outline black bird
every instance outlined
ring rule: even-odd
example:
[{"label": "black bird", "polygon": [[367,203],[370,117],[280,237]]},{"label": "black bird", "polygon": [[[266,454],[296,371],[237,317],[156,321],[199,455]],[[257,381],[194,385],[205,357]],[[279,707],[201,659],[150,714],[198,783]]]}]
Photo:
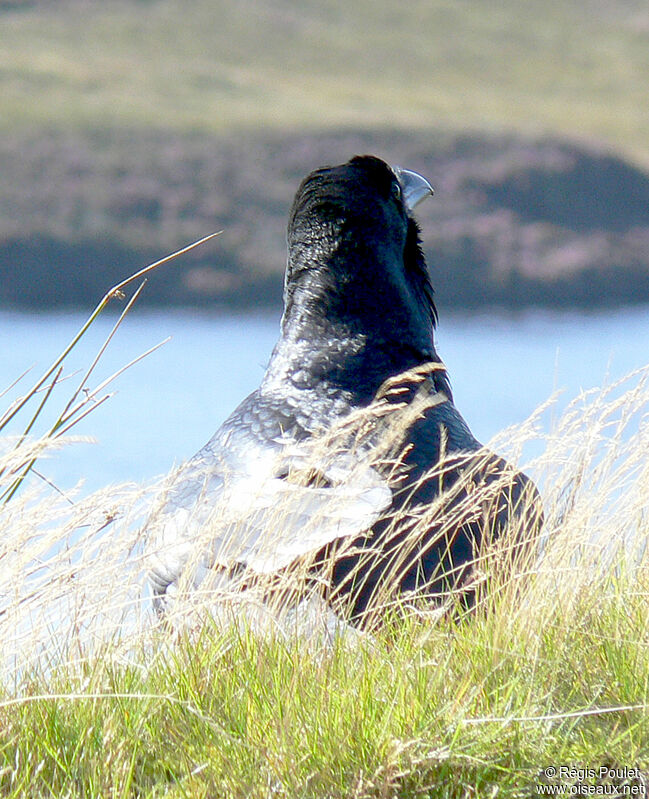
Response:
[{"label": "black bird", "polygon": [[[249,585],[252,575],[280,573],[308,553],[320,575],[326,597],[356,623],[390,593],[417,590],[432,596],[465,582],[485,534],[496,537],[512,517],[522,519],[523,534],[533,537],[540,520],[538,495],[528,478],[482,448],[455,407],[449,380],[433,344],[437,315],[417,223],[411,214],[417,203],[434,192],[425,178],[371,156],[356,156],[343,165],[319,168],[301,182],[288,221],[288,253],[281,334],[259,388],[245,399],[204,447],[180,471],[149,526],[158,534],[151,579],[158,608],[164,608],[184,571],[189,586],[201,587],[209,574],[213,585],[230,586],[234,575],[249,574],[240,585]],[[384,393],[383,407],[406,420],[398,465],[366,461],[376,442],[371,436],[355,447],[334,447],[331,456],[313,455],[310,444],[372,404],[378,393]],[[271,537],[268,530],[282,501],[289,503]],[[492,485],[491,499],[470,503],[471,495]],[[435,509],[441,486],[451,491],[447,503]],[[407,410],[424,396],[420,410],[406,419]],[[436,475],[429,471],[444,462]]]}]

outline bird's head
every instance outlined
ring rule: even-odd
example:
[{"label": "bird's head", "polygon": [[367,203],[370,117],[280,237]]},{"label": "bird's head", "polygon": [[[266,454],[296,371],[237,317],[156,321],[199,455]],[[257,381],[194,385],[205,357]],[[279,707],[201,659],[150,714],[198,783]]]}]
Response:
[{"label": "bird's head", "polygon": [[376,156],[355,156],[345,164],[317,169],[305,178],[297,191],[289,218],[288,231],[288,261],[285,284],[286,315],[290,315],[293,308],[301,315],[327,317],[360,323],[390,326],[396,333],[406,337],[414,330],[420,339],[425,327],[431,334],[436,318],[432,289],[420,242],[419,228],[412,214],[414,207],[433,192],[429,183],[417,173],[389,165]]}]

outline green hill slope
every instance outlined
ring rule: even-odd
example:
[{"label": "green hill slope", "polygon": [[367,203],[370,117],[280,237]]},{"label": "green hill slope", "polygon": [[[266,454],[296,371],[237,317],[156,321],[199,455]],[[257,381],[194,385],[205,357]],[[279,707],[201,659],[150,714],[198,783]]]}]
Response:
[{"label": "green hill slope", "polygon": [[[440,190],[423,221],[441,297],[447,303],[603,303],[649,299],[648,222],[630,207],[645,203],[646,175],[605,155],[619,153],[640,168],[649,165],[649,10],[643,0],[506,0],[496,5],[477,0],[419,0],[397,5],[387,0],[317,1],[251,0],[237,3],[169,0],[0,0],[0,303],[17,305],[88,304],[128,270],[219,227],[227,232],[213,247],[148,288],[152,302],[275,302],[280,293],[285,219],[292,192],[307,169],[370,150],[428,174]],[[589,191],[602,199],[593,210]]]},{"label": "green hill slope", "polygon": [[8,130],[17,126],[197,128],[218,131],[234,127],[363,126],[479,128],[492,127],[596,137],[645,157],[649,156],[649,11],[643,0],[504,0],[496,5],[477,0],[415,0],[397,5],[389,0],[326,1],[251,0],[236,3],[205,0],[111,0],[63,0],[59,2],[6,2],[0,21],[3,32],[0,59],[1,126]]}]

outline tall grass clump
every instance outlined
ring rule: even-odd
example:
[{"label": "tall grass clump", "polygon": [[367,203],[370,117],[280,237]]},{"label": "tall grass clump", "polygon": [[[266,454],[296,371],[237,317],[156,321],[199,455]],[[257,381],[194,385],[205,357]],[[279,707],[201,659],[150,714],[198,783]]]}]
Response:
[{"label": "tall grass clump", "polygon": [[[0,793],[4,796],[402,797],[529,796],[552,784],[550,768],[566,768],[562,782],[575,790],[588,783],[603,791],[612,784],[641,792],[649,765],[649,627],[646,543],[649,500],[648,370],[575,398],[560,415],[552,399],[522,426],[505,431],[489,446],[526,469],[541,489],[545,519],[540,538],[521,548],[515,528],[481,552],[474,568],[476,602],[470,610],[453,590],[436,604],[390,594],[389,585],[365,629],[350,627],[305,563],[284,563],[284,552],[272,548],[284,521],[303,511],[304,491],[315,489],[310,451],[304,454],[304,473],[291,476],[283,507],[264,509],[264,552],[250,550],[255,558],[272,558],[276,570],[224,590],[217,580],[192,588],[196,567],[219,574],[210,539],[215,523],[252,526],[244,514],[228,517],[222,505],[203,521],[207,533],[184,552],[187,578],[164,617],[153,613],[145,575],[160,545],[156,511],[171,492],[174,474],[153,486],[115,486],[70,502],[49,488],[25,482],[0,509],[0,628],[3,674],[0,708]],[[421,408],[406,406],[392,413],[380,402],[327,435],[321,443],[334,459],[355,446],[365,456],[365,480],[380,463],[399,473],[399,431]],[[12,488],[16,461],[25,464],[60,440],[50,434],[42,439],[6,443],[0,464],[0,491]],[[479,513],[494,487],[485,486],[464,503],[461,514]],[[395,519],[416,536],[435,511],[428,507],[416,520]],[[317,544],[329,510],[323,504],[320,518],[302,528]]]}]

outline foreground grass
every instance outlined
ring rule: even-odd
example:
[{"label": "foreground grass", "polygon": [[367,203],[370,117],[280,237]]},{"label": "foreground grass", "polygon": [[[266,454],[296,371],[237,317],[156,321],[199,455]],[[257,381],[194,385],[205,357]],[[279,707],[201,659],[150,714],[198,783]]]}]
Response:
[{"label": "foreground grass", "polygon": [[[643,548],[648,532],[647,376],[641,374],[601,392],[577,398],[544,436],[545,451],[531,464],[544,492],[547,536],[542,559],[531,559],[512,574],[487,567],[478,610],[468,615],[456,609],[446,614],[404,606],[370,636],[341,636],[331,645],[287,632],[255,635],[243,624],[225,629],[209,619],[170,631],[154,619],[141,588],[145,538],[139,530],[140,507],[151,502],[144,488],[113,488],[72,504],[25,493],[13,498],[0,515],[0,632],[3,642],[3,697],[0,701],[0,792],[3,796],[354,797],[477,797],[537,795],[546,767],[592,769],[596,775],[581,782],[605,790],[599,769],[626,768],[637,796],[644,778],[628,770],[649,771],[649,574]],[[535,421],[496,443],[512,461],[535,436]],[[577,773],[558,782],[577,786]]]},{"label": "foreground grass", "polygon": [[5,796],[211,796],[218,797],[532,796],[541,770],[549,766],[649,768],[649,671],[646,593],[620,579],[573,596],[569,609],[556,598],[522,610],[508,601],[495,603],[486,614],[462,621],[402,620],[359,647],[313,652],[296,640],[272,640],[205,627],[200,634],[151,653],[139,652],[128,662],[115,662],[109,651],[43,679],[27,680],[20,698],[0,704],[2,773],[0,787]]}]

